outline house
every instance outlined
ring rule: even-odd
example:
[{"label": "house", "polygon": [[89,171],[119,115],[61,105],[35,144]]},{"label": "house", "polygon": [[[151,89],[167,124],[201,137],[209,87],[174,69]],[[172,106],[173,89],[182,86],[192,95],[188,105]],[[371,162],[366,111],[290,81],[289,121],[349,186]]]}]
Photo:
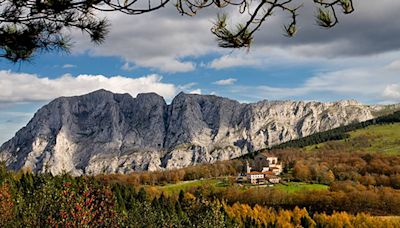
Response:
[{"label": "house", "polygon": [[273,184],[280,183],[281,178],[277,176],[283,172],[282,164],[278,163],[278,159],[276,156],[269,154],[258,154],[255,158],[253,163],[255,167],[251,167],[247,161],[246,164],[246,173],[238,175],[238,182],[247,181],[253,184],[260,184],[268,182]]},{"label": "house", "polygon": [[275,184],[280,183],[281,179],[281,178],[275,175],[265,175],[265,179],[269,181],[267,182],[273,183],[271,184]]},{"label": "house", "polygon": [[258,155],[254,158],[255,168],[256,170],[260,170],[261,172],[265,172],[272,171],[275,175],[279,175],[282,173],[283,169],[282,164],[278,162],[278,158],[275,156],[271,154],[265,153],[263,153]]},{"label": "house", "polygon": [[249,183],[255,184],[259,182],[259,180],[264,180],[264,174],[260,172],[253,171],[253,172],[246,173],[246,175],[248,179],[251,182]]},{"label": "house", "polygon": [[279,183],[280,181],[280,177],[278,177],[272,172],[271,171],[267,172],[263,172],[251,171],[253,172],[246,173],[247,178],[250,183],[255,184],[259,184],[264,183],[267,181],[271,183]]}]

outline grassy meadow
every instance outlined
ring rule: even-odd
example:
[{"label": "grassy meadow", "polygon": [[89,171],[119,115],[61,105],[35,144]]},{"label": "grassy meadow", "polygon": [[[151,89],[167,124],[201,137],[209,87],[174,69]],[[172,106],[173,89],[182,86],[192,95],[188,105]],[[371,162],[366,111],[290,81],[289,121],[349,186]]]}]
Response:
[{"label": "grassy meadow", "polygon": [[386,155],[400,155],[400,123],[396,123],[392,124],[376,125],[369,126],[365,128],[350,132],[350,137],[346,139],[334,141],[330,141],[323,143],[315,145],[308,146],[304,149],[307,151],[330,150],[339,150],[353,152],[359,152],[378,153]]}]

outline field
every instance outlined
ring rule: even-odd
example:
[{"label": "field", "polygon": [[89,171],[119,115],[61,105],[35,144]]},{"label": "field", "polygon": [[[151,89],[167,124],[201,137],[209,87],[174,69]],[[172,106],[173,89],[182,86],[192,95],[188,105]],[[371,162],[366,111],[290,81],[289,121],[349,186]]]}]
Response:
[{"label": "field", "polygon": [[284,185],[282,184],[275,185],[274,188],[284,191],[288,193],[292,193],[300,191],[311,191],[328,190],[329,188],[329,186],[320,184],[310,184],[302,182],[291,182]]},{"label": "field", "polygon": [[219,178],[217,179],[207,179],[199,180],[185,181],[179,182],[175,184],[169,184],[162,186],[158,186],[158,189],[170,195],[177,194],[182,190],[185,191],[189,190],[190,188],[202,186],[209,186],[217,188],[224,188],[227,186],[226,182],[223,178]]},{"label": "field", "polygon": [[393,124],[375,125],[362,129],[350,132],[350,137],[347,139],[335,141],[331,141],[323,143],[316,145],[309,146],[304,149],[307,151],[312,151],[324,149],[330,149],[347,151],[356,152],[362,152],[379,153],[387,155],[400,155],[400,123],[395,123]]},{"label": "field", "polygon": [[175,184],[169,184],[162,186],[157,186],[156,188],[161,191],[169,195],[173,195],[178,194],[181,190],[185,191],[190,190],[190,188],[203,186],[206,187],[211,187],[222,190],[229,186],[237,188],[244,190],[251,188],[272,188],[280,190],[288,193],[292,193],[300,191],[307,191],[328,190],[330,186],[319,184],[310,184],[302,182],[291,182],[284,184],[277,184],[272,186],[266,185],[254,185],[246,184],[242,185],[234,184],[228,184],[227,180],[222,178],[218,178],[216,179],[205,179],[201,180],[185,181],[179,182]]}]

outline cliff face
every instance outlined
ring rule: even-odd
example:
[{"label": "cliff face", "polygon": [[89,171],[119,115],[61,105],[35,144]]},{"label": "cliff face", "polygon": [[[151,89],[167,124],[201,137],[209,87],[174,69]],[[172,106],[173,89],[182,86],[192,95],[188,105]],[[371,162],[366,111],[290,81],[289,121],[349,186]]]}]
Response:
[{"label": "cliff face", "polygon": [[241,104],[236,101],[216,96],[194,95],[179,93],[168,106],[162,97],[154,93],[140,94],[134,98],[127,94],[116,94],[101,90],[82,96],[59,98],[38,110],[27,126],[18,131],[14,137],[0,147],[0,159],[5,160],[8,167],[12,169],[28,168],[35,172],[50,172],[54,174],[69,172],[74,175],[106,173],[126,173],[138,170],[154,170],[166,168],[178,168],[200,163],[231,159],[250,152],[276,144],[357,121],[362,121],[373,118],[372,108],[360,104],[355,101],[342,101],[333,103],[280,101],[263,101],[251,104]]}]

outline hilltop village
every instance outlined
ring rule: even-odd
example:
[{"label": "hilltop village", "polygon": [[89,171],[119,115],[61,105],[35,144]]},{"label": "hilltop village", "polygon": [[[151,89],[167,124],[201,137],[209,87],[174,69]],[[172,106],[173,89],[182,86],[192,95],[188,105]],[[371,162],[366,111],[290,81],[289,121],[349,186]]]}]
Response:
[{"label": "hilltop village", "polygon": [[283,172],[283,167],[281,163],[279,163],[278,158],[274,155],[267,153],[263,153],[256,156],[252,162],[251,160],[251,166],[248,160],[246,163],[245,172],[240,173],[237,178],[237,183],[250,183],[254,185],[273,184],[278,184],[282,179],[278,176]]}]

